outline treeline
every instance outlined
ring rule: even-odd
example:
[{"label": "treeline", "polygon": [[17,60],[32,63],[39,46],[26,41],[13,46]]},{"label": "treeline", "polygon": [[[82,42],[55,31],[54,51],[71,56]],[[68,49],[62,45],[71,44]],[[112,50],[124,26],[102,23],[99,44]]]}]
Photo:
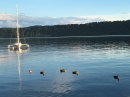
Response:
[{"label": "treeline", "polygon": [[[46,36],[52,37],[69,36],[88,36],[105,35],[130,35],[130,20],[126,20],[128,21],[116,21],[112,22],[108,21],[100,22],[95,22],[83,24],[75,24],[61,25],[45,26],[32,26],[18,29],[20,30],[20,37],[48,37]],[[11,38],[9,37],[15,38],[16,36],[16,28],[0,28],[0,38]]]}]

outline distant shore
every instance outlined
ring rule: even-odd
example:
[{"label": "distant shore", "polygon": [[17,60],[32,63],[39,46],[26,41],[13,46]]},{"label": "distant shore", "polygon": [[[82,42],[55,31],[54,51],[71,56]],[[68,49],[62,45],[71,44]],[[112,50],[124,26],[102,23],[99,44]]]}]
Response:
[{"label": "distant shore", "polygon": [[[33,26],[22,28],[19,29],[20,34],[20,38],[24,37],[28,38],[27,37],[58,37],[89,37],[119,37],[121,36],[126,37],[130,35],[130,20],[126,20],[128,21],[118,21],[110,22],[112,21],[102,22],[95,22],[83,24],[76,24],[60,25],[44,26]],[[16,36],[16,28],[0,28],[0,38],[15,38]]]},{"label": "distant shore", "polygon": [[[25,39],[30,38],[106,38],[104,37],[109,38],[123,37],[130,37],[130,35],[99,35],[97,36],[67,36],[53,37],[25,37],[20,39],[22,39],[27,38]],[[15,38],[0,38],[1,39],[17,39]]]}]

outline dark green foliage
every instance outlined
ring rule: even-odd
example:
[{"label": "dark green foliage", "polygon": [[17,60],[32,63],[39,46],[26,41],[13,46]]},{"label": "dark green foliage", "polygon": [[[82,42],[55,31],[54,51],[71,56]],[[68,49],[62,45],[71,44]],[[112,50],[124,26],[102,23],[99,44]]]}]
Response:
[{"label": "dark green foliage", "polygon": [[[111,21],[107,22],[108,21],[104,22],[97,22],[82,24],[75,24],[61,25],[45,26],[33,26],[22,28],[20,28],[20,37],[48,37],[46,36],[52,37],[69,36],[88,36],[105,35],[130,35],[130,20],[126,20],[128,21],[119,21],[109,22]],[[16,29],[14,28],[0,28],[0,38],[12,38],[10,37],[15,38],[16,36]]]}]

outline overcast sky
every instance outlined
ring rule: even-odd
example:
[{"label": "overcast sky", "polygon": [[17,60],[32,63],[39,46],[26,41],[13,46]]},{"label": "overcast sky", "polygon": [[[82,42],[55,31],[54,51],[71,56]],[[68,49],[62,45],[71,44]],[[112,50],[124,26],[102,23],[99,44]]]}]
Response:
[{"label": "overcast sky", "polygon": [[129,3],[130,5],[130,0],[0,0],[1,1],[0,6],[0,27],[16,27],[16,4],[18,5],[19,21],[19,25],[22,27],[24,27],[36,25],[48,25],[67,24],[81,24],[91,22],[109,21],[124,20],[129,20],[130,18],[130,8]]}]

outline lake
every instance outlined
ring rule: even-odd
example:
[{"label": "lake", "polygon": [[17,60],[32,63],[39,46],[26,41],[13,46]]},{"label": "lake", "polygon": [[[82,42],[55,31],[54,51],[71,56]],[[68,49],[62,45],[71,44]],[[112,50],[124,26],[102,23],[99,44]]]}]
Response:
[{"label": "lake", "polygon": [[[8,44],[15,42],[15,39],[0,39],[0,95],[3,97],[61,97],[130,97],[130,40],[129,42],[130,37],[115,37],[117,38],[103,37],[89,38],[85,37],[83,38],[77,37],[69,38],[71,37],[66,38],[62,37],[63,38],[27,38],[26,40],[22,39],[22,43],[26,42],[30,45],[30,49],[21,51],[21,53],[13,51],[9,51],[7,48]],[[119,80],[113,78],[114,75],[118,75],[120,76]],[[78,75],[72,74],[72,72],[78,70],[79,74]],[[66,72],[60,72],[60,68],[66,69]],[[33,72],[30,74],[28,69],[32,69]],[[39,73],[44,70],[45,74],[43,75]]]}]

